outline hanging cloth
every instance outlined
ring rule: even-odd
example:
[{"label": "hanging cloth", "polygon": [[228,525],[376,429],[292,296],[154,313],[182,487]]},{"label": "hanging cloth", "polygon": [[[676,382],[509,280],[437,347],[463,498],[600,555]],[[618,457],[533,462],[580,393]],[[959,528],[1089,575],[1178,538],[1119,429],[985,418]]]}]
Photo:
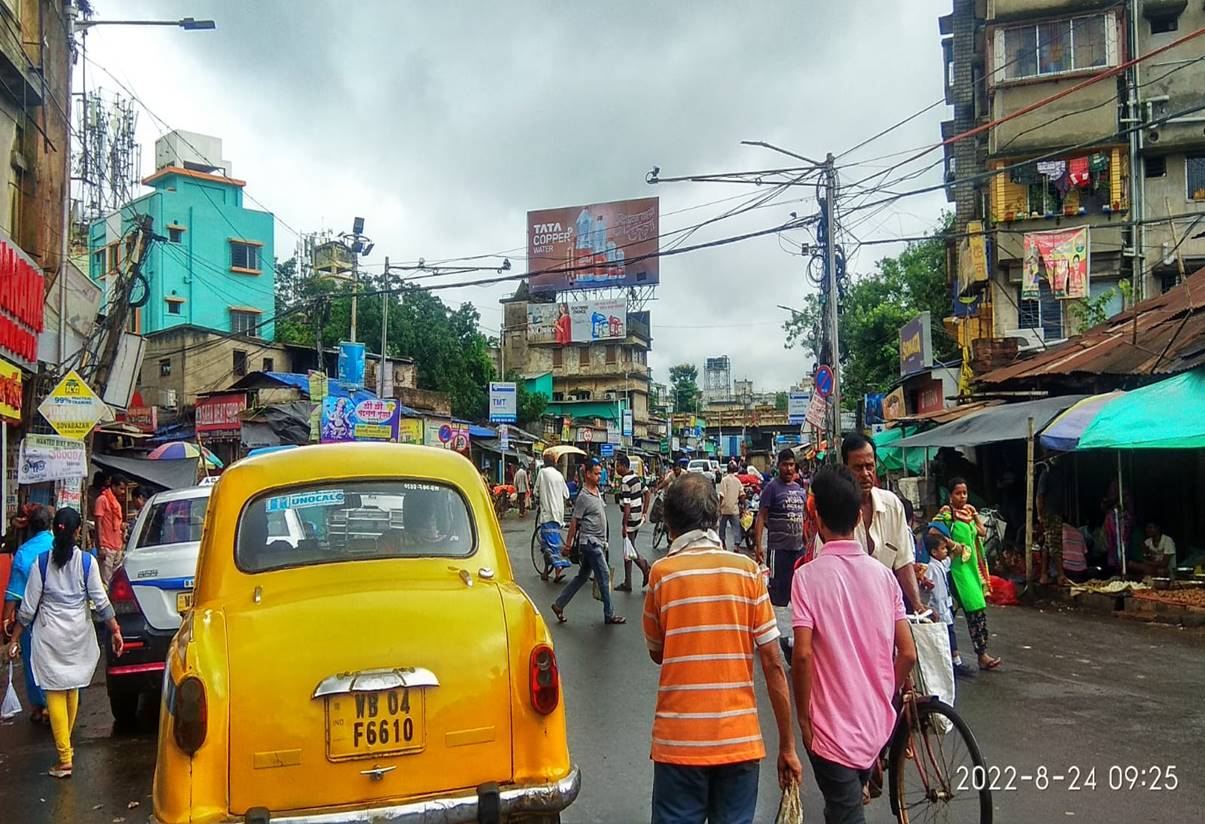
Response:
[{"label": "hanging cloth", "polygon": [[1058,160],[1053,161],[1041,161],[1037,163],[1037,171],[1045,177],[1053,181],[1063,177],[1066,171],[1066,161]]},{"label": "hanging cloth", "polygon": [[1103,172],[1109,168],[1110,163],[1108,154],[1101,152],[1091,154],[1088,159],[1090,173],[1097,174]]},{"label": "hanging cloth", "polygon": [[1089,158],[1085,156],[1072,159],[1068,161],[1068,177],[1070,185],[1077,188],[1084,188],[1090,185],[1091,181]]},{"label": "hanging cloth", "polygon": [[1010,169],[1010,179],[1012,183],[1023,185],[1030,185],[1043,182],[1043,178],[1033,164],[1027,164]]}]

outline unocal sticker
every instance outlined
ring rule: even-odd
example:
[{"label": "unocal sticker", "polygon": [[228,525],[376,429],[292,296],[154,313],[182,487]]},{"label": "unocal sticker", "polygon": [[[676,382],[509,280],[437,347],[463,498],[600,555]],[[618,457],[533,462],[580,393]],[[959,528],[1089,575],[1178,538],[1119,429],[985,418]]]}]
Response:
[{"label": "unocal sticker", "polygon": [[344,490],[322,490],[310,492],[279,496],[268,499],[266,507],[267,512],[323,506],[341,505],[345,503]]}]

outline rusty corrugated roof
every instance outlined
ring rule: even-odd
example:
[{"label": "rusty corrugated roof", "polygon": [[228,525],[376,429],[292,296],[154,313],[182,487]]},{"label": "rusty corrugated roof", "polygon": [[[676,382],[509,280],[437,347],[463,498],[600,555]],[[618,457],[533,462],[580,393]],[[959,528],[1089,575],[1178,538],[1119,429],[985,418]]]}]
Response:
[{"label": "rusty corrugated roof", "polygon": [[989,407],[1004,403],[1004,400],[983,400],[961,405],[894,419],[900,423],[927,423],[944,424]]},{"label": "rusty corrugated roof", "polygon": [[1051,376],[1094,375],[1155,375],[1174,374],[1205,363],[1205,267],[1163,295],[1151,298],[1097,326],[1060,344],[989,372],[977,378],[978,383],[996,385]]}]

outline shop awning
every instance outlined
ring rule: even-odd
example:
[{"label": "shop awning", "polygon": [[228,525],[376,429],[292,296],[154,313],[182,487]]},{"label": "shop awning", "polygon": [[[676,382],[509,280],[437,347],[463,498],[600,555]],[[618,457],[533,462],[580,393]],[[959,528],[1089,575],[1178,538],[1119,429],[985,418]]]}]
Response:
[{"label": "shop awning", "polygon": [[196,458],[152,460],[94,453],[91,459],[95,466],[120,473],[156,487],[161,490],[177,489],[193,486],[197,484],[198,462]]},{"label": "shop awning", "polygon": [[474,445],[492,453],[501,455],[510,458],[523,459],[531,457],[510,448],[502,450],[497,439],[489,439],[479,438],[474,440]]},{"label": "shop awning", "polygon": [[1126,393],[1105,406],[1080,436],[1078,450],[1099,448],[1142,449],[1205,448],[1205,369],[1197,369]]},{"label": "shop awning", "polygon": [[936,428],[898,441],[894,446],[905,447],[973,447],[986,444],[1012,440],[1028,438],[1028,418],[1033,418],[1033,431],[1038,434],[1057,414],[1087,396],[1083,395],[1066,395],[991,407]]},{"label": "shop awning", "polygon": [[[872,439],[875,445],[875,450],[880,471],[901,472],[904,468],[905,450],[898,447],[898,443],[905,437],[916,433],[916,426],[890,428],[874,435]],[[922,474],[924,467],[924,463],[936,454],[935,450],[924,448],[907,451],[907,471],[912,474]]]},{"label": "shop awning", "polygon": [[1040,442],[1046,448],[1059,451],[1071,451],[1076,449],[1083,432],[1093,423],[1099,413],[1111,402],[1125,394],[1119,391],[1090,396],[1076,403],[1053,419],[1040,436]]}]

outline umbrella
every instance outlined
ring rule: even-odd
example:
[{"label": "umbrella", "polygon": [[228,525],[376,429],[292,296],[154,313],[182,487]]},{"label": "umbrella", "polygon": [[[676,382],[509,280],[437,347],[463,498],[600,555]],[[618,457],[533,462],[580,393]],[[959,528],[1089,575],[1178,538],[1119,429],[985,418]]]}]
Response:
[{"label": "umbrella", "polygon": [[1102,409],[1082,434],[1078,445],[1079,449],[1107,448],[1126,449],[1188,449],[1205,447],[1205,417],[1200,411],[1205,403],[1205,369],[1196,369],[1129,392]]},{"label": "umbrella", "polygon": [[222,462],[209,450],[189,442],[173,441],[161,445],[148,454],[147,458],[152,460],[169,459],[198,458],[204,455],[205,460],[212,466],[219,468],[223,467]]},{"label": "umbrella", "polygon": [[1055,418],[1041,434],[1040,441],[1046,448],[1059,451],[1073,451],[1078,445],[1081,437],[1087,428],[1096,420],[1098,415],[1112,402],[1125,394],[1122,390],[1090,396],[1078,401]]}]

